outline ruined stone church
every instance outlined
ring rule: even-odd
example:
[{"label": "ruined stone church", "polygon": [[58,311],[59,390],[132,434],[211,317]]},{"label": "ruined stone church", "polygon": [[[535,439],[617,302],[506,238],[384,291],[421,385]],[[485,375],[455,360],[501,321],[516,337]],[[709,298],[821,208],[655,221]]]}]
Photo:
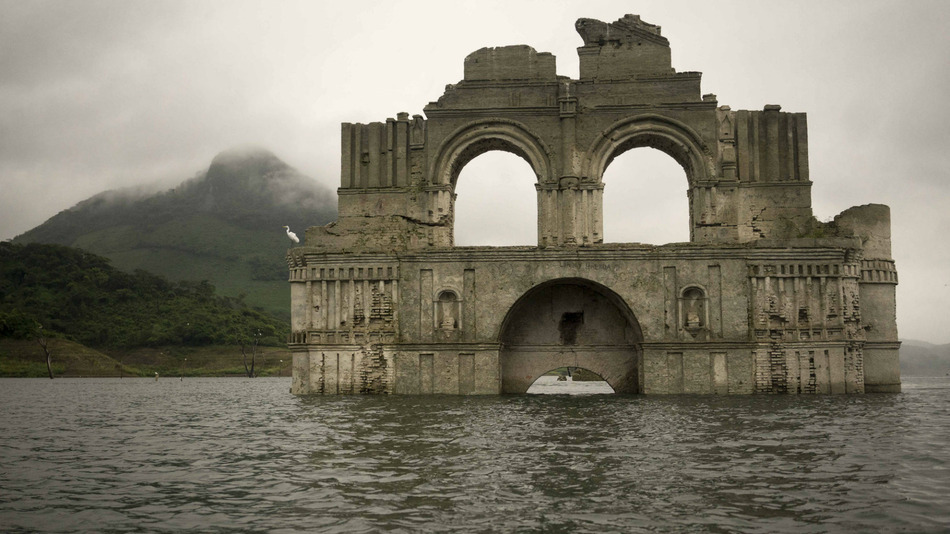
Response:
[{"label": "ruined stone church", "polygon": [[[889,208],[881,204],[852,207],[825,224],[812,217],[806,115],[771,105],[755,111],[733,110],[700,90],[701,73],[673,70],[669,43],[658,27],[629,14],[614,23],[580,18],[575,27],[581,38],[579,79],[557,75],[554,56],[523,45],[479,49],[464,59],[464,77],[418,115],[400,114],[383,122],[343,125],[338,221],[306,230],[305,245],[288,251],[292,305],[293,394],[523,394],[538,377],[558,367],[581,367],[602,376],[618,394],[787,394],[900,392],[895,297],[897,274],[891,254]],[[636,147],[651,147],[669,155],[686,171],[691,241],[671,244],[603,243],[603,173],[617,156]],[[536,176],[538,246],[456,247],[453,242],[455,190],[460,171],[475,157],[496,149],[523,157]]]}]

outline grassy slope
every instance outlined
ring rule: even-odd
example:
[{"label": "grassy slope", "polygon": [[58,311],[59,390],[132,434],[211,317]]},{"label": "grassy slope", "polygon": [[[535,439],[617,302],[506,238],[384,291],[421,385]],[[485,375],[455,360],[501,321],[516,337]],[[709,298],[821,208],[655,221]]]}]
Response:
[{"label": "grassy slope", "polygon": [[[282,261],[289,243],[281,228],[243,229],[208,214],[197,214],[187,219],[177,219],[143,229],[126,226],[113,227],[81,235],[72,245],[108,257],[114,266],[128,272],[140,269],[164,276],[172,280],[209,280],[217,289],[219,294],[236,297],[244,293],[247,302],[260,307],[278,317],[289,319],[290,291]],[[272,280],[252,280],[252,262],[256,260],[273,266]],[[258,252],[248,257],[248,248]]]},{"label": "grassy slope", "polygon": [[[245,375],[241,346],[176,347],[141,348],[119,351],[110,351],[111,356],[122,363],[143,370],[146,375],[152,375],[156,372],[164,376],[176,376],[182,374],[186,376],[216,376]],[[260,376],[290,375],[291,355],[289,349],[276,347],[259,347],[255,363],[255,373]],[[248,354],[248,365],[250,365],[250,347],[245,347]]]},{"label": "grassy slope", "polygon": [[[120,376],[153,376],[156,371],[162,376],[217,376],[244,375],[241,348],[232,346],[143,348],[104,353],[67,340],[53,338],[50,343],[54,376]],[[33,340],[16,340],[0,338],[0,377],[48,377],[45,355],[39,345]],[[260,347],[254,371],[260,376],[290,375],[291,354],[286,348]]]},{"label": "grassy slope", "polygon": [[902,340],[902,345],[900,351],[900,367],[902,376],[945,376],[950,375],[950,344],[938,345],[912,340]]},{"label": "grassy slope", "polygon": [[140,269],[178,281],[210,281],[221,295],[237,297],[243,294],[247,303],[284,320],[289,320],[289,289],[285,256],[290,243],[281,225],[290,225],[301,237],[307,226],[328,223],[336,217],[335,198],[331,190],[300,174],[266,150],[246,148],[226,151],[215,157],[208,170],[165,192],[147,193],[131,190],[108,191],[85,200],[16,238],[16,242],[52,243],[81,248],[109,258],[116,267],[129,272]]},{"label": "grassy slope", "polygon": [[[50,339],[49,345],[54,376],[117,376],[120,371],[126,375],[137,375],[139,370],[121,364],[103,353],[64,339]],[[0,376],[35,377],[48,377],[45,353],[35,340],[17,340],[0,338]]]}]

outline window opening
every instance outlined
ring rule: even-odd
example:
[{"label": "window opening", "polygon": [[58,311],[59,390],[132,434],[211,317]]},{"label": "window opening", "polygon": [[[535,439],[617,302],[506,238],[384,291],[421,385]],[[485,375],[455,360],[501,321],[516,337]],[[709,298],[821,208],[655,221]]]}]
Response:
[{"label": "window opening", "polygon": [[535,187],[537,179],[531,167],[524,159],[508,152],[493,150],[474,158],[460,172],[455,189],[454,224],[455,246],[494,246],[537,245],[537,193]]},{"label": "window opening", "polygon": [[673,158],[657,149],[642,147],[630,150],[616,157],[605,170],[603,177],[605,186],[603,194],[603,228],[604,242],[635,242],[651,244],[660,244],[689,241],[689,219],[688,184],[685,171]]},{"label": "window opening", "polygon": [[559,324],[560,342],[563,345],[577,345],[577,340],[578,330],[583,324],[584,320],[584,316],[583,312],[564,312]]}]

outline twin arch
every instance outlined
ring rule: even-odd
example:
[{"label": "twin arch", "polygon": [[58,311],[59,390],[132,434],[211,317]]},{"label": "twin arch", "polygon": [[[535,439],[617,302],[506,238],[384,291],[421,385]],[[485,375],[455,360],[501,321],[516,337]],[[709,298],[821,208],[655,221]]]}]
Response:
[{"label": "twin arch", "polygon": [[[617,393],[638,393],[641,389],[640,348],[643,338],[637,319],[622,297],[607,287],[587,279],[563,278],[544,282],[530,289],[513,304],[502,323],[499,333],[502,386],[503,393],[524,393],[536,379],[551,369],[562,367],[582,367],[601,375]],[[488,151],[500,150],[515,154],[525,160],[535,173],[540,194],[555,188],[560,196],[565,187],[575,190],[586,186],[590,190],[601,190],[603,173],[616,157],[633,148],[650,147],[668,154],[684,169],[690,187],[707,180],[714,172],[714,167],[700,136],[688,126],[673,119],[657,115],[641,115],[615,122],[595,138],[569,170],[558,164],[558,152],[525,125],[514,120],[488,119],[474,121],[456,129],[440,145],[430,164],[431,186],[455,189],[460,172],[474,158]],[[539,211],[546,205],[539,197]],[[538,213],[539,220],[551,214]],[[555,208],[561,211],[565,202]]]},{"label": "twin arch", "polygon": [[633,148],[648,147],[657,149],[672,157],[685,171],[690,186],[707,180],[710,175],[714,173],[714,167],[700,136],[690,127],[673,119],[659,115],[641,115],[619,121],[609,128],[595,140],[587,151],[584,160],[583,175],[600,182],[605,170],[616,157]]},{"label": "twin arch", "polygon": [[459,174],[464,166],[477,156],[493,150],[500,150],[512,153],[524,159],[531,167],[540,183],[557,181],[551,161],[553,154],[544,144],[540,138],[532,133],[523,124],[511,120],[487,119],[472,122],[452,132],[438,148],[429,173],[435,185],[450,185],[454,190]]},{"label": "twin arch", "polygon": [[[597,136],[580,158],[579,168],[561,169],[561,176],[578,176],[582,182],[601,183],[604,171],[617,156],[633,148],[648,147],[657,149],[669,155],[683,167],[690,185],[705,181],[716,171],[700,135],[687,125],[662,115],[647,114],[617,121]],[[433,181],[432,185],[450,185],[454,190],[461,169],[474,158],[489,151],[500,150],[512,153],[524,159],[532,168],[539,184],[557,184],[558,180],[557,152],[526,126],[518,121],[503,119],[484,119],[469,123],[450,133],[440,145],[430,165],[429,174]]]}]

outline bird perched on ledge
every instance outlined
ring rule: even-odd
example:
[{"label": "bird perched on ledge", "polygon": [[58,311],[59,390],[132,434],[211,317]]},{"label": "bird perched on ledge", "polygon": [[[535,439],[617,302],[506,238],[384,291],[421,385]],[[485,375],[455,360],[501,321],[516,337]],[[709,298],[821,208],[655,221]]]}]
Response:
[{"label": "bird perched on ledge", "polygon": [[286,233],[290,240],[294,243],[299,243],[299,239],[295,233],[290,230],[289,226],[284,226],[282,227],[286,229]]}]

